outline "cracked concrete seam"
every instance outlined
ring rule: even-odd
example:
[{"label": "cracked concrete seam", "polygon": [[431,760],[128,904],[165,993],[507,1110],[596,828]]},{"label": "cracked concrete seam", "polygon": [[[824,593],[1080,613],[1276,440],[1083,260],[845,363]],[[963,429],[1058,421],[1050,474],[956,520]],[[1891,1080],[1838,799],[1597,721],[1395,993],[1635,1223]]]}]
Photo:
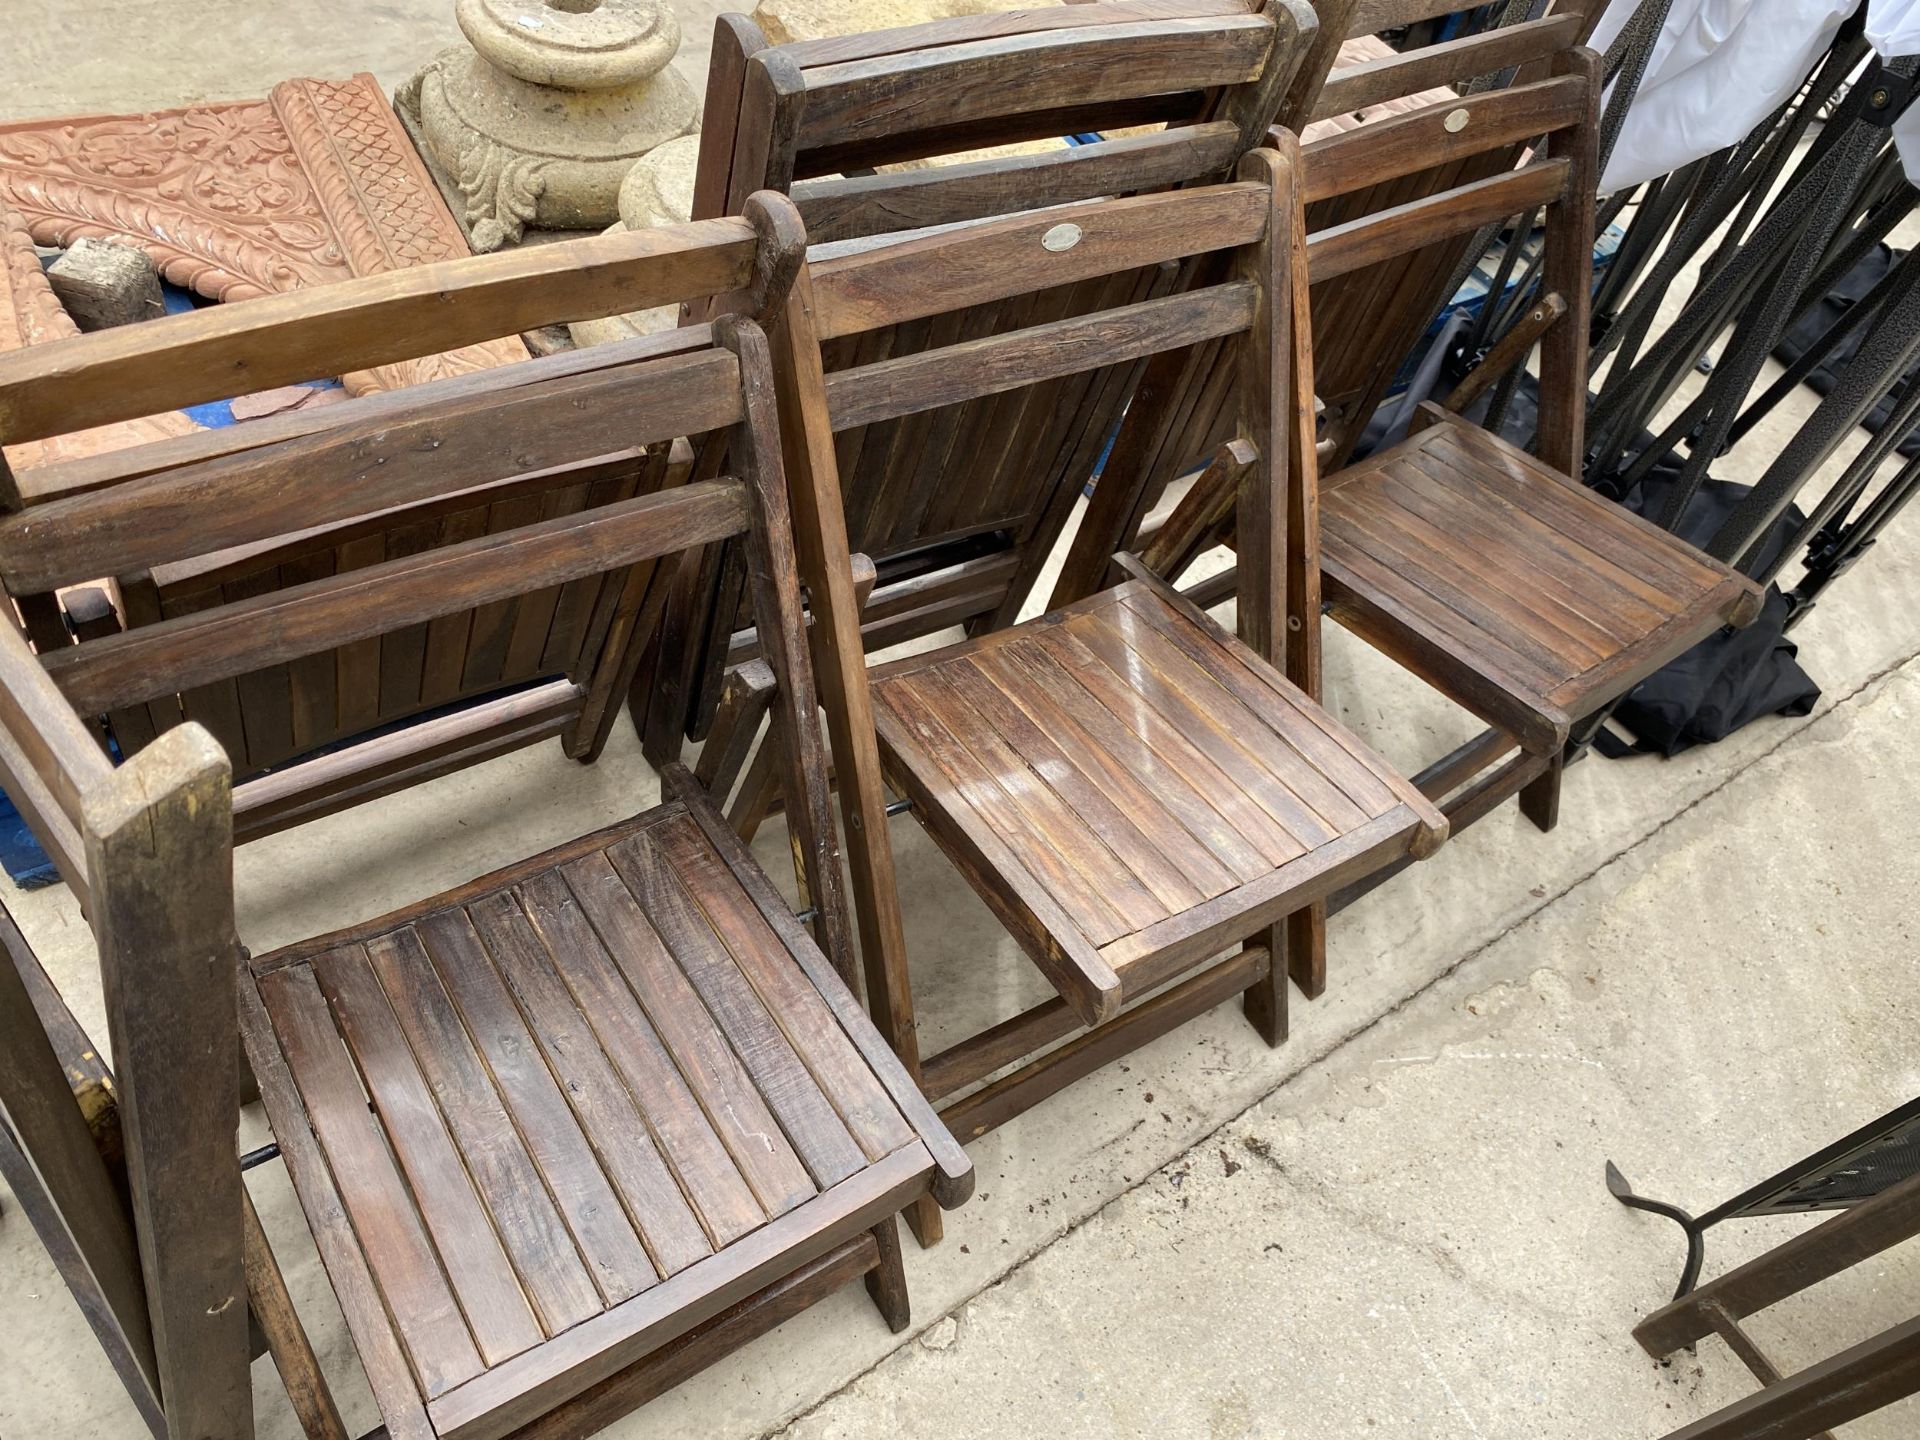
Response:
[{"label": "cracked concrete seam", "polygon": [[[963,1313],[1014,1279],[1039,1256],[1145,1189],[1150,1182],[1190,1163],[1196,1153],[1215,1146],[1297,1076],[1364,1037],[1484,955],[1549,909],[1656,839],[1677,822],[1790,747],[1804,740],[1809,746],[1828,742],[1819,732],[1830,723],[1848,724],[1852,710],[1910,670],[1920,672],[1920,649],[1878,669],[1686,803],[1477,944],[1388,1007],[1309,1054],[1268,1089],[1194,1141],[1183,1151],[1122,1187],[1100,1205],[1025,1249],[967,1299],[902,1336],[899,1344],[831,1390],[760,1431],[757,1440],[775,1440],[886,1365],[900,1351],[951,1319],[957,1332],[964,1332]],[[1290,1185],[1302,1180],[1271,1157],[1256,1153]],[[1425,1248],[1399,1237],[1395,1243],[1417,1249]]]}]

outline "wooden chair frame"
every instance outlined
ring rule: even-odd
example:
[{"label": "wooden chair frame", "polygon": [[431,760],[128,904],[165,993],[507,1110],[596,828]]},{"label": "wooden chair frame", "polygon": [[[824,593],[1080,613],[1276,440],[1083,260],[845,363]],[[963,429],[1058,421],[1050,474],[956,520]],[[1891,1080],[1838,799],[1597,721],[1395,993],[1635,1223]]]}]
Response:
[{"label": "wooden chair frame", "polygon": [[[893,30],[770,47],[750,18],[726,14],[717,20],[693,215],[726,214],[754,189],[789,192],[815,245],[874,245],[916,230],[1111,195],[1220,180],[1271,124],[1315,26],[1303,0],[1276,0],[1250,11],[1243,0],[1105,0],[1053,9],[966,16]],[[880,576],[862,625],[869,650],[959,624],[1006,625],[1032,587],[1125,403],[1137,365],[1118,364],[1055,386],[1044,405],[963,407],[933,420],[918,416],[841,432],[852,544],[875,561]],[[687,735],[706,736],[726,668],[751,658],[755,637],[736,609],[723,560],[717,556],[678,628],[690,649],[669,658],[661,697],[679,708],[642,719],[651,754],[665,756]],[[829,347],[828,370],[1110,304],[1122,293],[1140,301],[1181,288],[1180,275],[1146,270],[1003,305],[926,318]],[[969,443],[996,450],[1008,483],[966,509],[934,481]],[[972,149],[1159,121],[1165,130],[1054,150],[859,173]]]},{"label": "wooden chair frame", "polygon": [[[1450,63],[1477,73],[1491,52],[1520,63],[1515,83],[1325,138],[1305,148],[1316,352],[1334,347],[1344,390],[1323,404],[1317,453],[1330,466],[1321,493],[1332,496],[1358,469],[1338,469],[1407,347],[1418,335],[1467,238],[1512,216],[1545,215],[1548,236],[1541,293],[1524,322],[1445,403],[1424,406],[1413,425],[1452,424],[1486,386],[1542,345],[1538,458],[1561,476],[1578,475],[1582,452],[1598,91],[1597,58],[1583,49],[1553,49],[1585,21],[1569,15],[1512,39],[1502,30],[1459,44]],[[1533,697],[1448,637],[1423,633],[1342,560],[1323,566],[1330,613],[1494,727],[1414,777],[1457,829],[1482,817],[1518,792],[1524,813],[1543,830],[1555,822],[1565,748],[1579,716]],[[1105,568],[1095,551],[1100,535],[1137,526],[1145,499],[1180,451],[1155,435],[1128,449],[1124,432],[1115,452],[1120,486],[1096,498],[1075,554],[1069,557],[1054,602],[1076,594]],[[1592,702],[1623,690],[1719,625],[1752,619],[1755,588],[1719,566],[1706,601],[1681,617],[1687,629],[1662,630],[1574,686]],[[1203,551],[1231,537],[1231,470],[1216,459],[1158,533],[1142,538],[1143,553],[1157,573],[1174,578]],[[1302,916],[1296,977],[1310,997],[1325,986],[1323,919]],[[1233,592],[1232,570],[1193,586],[1189,598],[1208,605]],[[1625,543],[1658,550],[1676,542],[1628,517],[1612,517],[1634,533]],[[1355,883],[1328,902],[1339,909],[1391,876],[1391,867]],[[1395,64],[1427,77],[1418,51]],[[1189,425],[1186,443],[1222,424]],[[1512,163],[1531,144],[1527,163]]]},{"label": "wooden chair frame", "polygon": [[[480,484],[442,484],[464,465],[485,474],[491,457],[449,444],[409,487],[386,487],[387,504],[354,513],[350,496],[320,507],[286,478],[350,429],[363,445],[413,414],[474,414],[513,400],[486,371],[398,392],[0,476],[0,517],[18,564],[5,575],[35,648],[59,666],[75,644],[182,618],[194,612],[409,558],[429,568],[437,551],[540,520],[556,521],[686,481],[673,437],[548,464],[563,447],[523,430],[515,447],[527,470]],[[126,754],[183,718],[202,718],[230,748],[236,771],[248,772],[236,787],[236,836],[243,841],[552,736],[582,762],[600,754],[637,665],[618,585],[593,578],[518,601],[509,599],[315,655],[108,711],[104,727]],[[89,427],[102,414],[143,415],[163,396],[207,397],[314,373],[334,355],[412,357],[446,334],[518,329],[667,296],[652,268],[662,240],[652,233],[486,257],[473,274],[459,264],[435,266],[369,294],[280,297],[201,312],[155,336],[145,326],[124,330],[90,359],[81,402],[66,414],[0,400],[8,440]],[[764,315],[777,306],[805,244],[783,200],[707,226],[717,310]],[[280,489],[284,533],[241,532],[240,511],[211,524],[186,507],[161,517],[165,491],[184,495],[193,475],[210,485],[249,468]],[[649,357],[688,353],[712,341],[706,326],[680,335],[557,355],[510,369],[509,391],[590,376]],[[121,502],[146,505],[155,530],[146,548],[67,542]],[[0,386],[16,397],[31,387],[37,361],[18,351],[0,366]],[[272,353],[262,347],[296,318],[314,337],[300,353]],[[613,446],[627,437],[603,415],[599,431]],[[394,722],[437,711],[399,730]]]},{"label": "wooden chair frame", "polygon": [[[1172,920],[1130,989],[1100,959],[1042,940],[1049,901],[1036,891],[998,892],[990,859],[936,828],[933,835],[1061,991],[1059,997],[921,1062],[887,822],[888,810],[871,694],[860,666],[860,609],[844,563],[848,542],[835,458],[835,432],[891,415],[917,412],[1031,384],[1120,355],[1146,355],[1224,335],[1239,335],[1244,414],[1236,514],[1241,533],[1263,537],[1258,557],[1250,555],[1238,626],[1248,648],[1291,679],[1312,675],[1319,615],[1313,460],[1306,427],[1311,380],[1301,276],[1305,263],[1291,151],[1261,151],[1242,159],[1239,183],[1211,189],[1096,203],[961,227],[885,249],[810,263],[797,281],[775,339],[784,437],[795,494],[798,546],[811,594],[871,1009],[890,1042],[960,1136],[975,1138],[1104,1063],[1236,994],[1270,1044],[1285,1037],[1287,913],[1385,860],[1378,849],[1296,882],[1250,911],[1229,900]],[[1033,288],[1221,250],[1234,257],[1231,277],[1218,286],[827,374],[820,349],[837,337]],[[1413,788],[1391,776],[1398,853],[1429,853],[1446,826]],[[1078,1037],[957,1101],[958,1092],[1078,1031]],[[923,1244],[938,1238],[937,1219],[922,1205],[913,1216]],[[1256,939],[1209,969],[1204,960],[1256,931]],[[1219,636],[1211,621],[1173,597],[1191,623]],[[1160,595],[1165,588],[1136,568],[1136,581]],[[908,792],[924,819],[929,797]],[[1049,232],[1070,243],[1041,248]]]},{"label": "wooden chair frame", "polygon": [[[23,595],[46,595],[77,577],[201,554],[466,484],[464,460],[533,468],[499,430],[522,422],[555,464],[720,427],[739,478],[702,473],[655,493],[36,655],[15,622],[0,623],[0,778],[77,895],[97,937],[116,1075],[108,1076],[11,926],[0,925],[10,964],[0,967],[0,1099],[9,1125],[0,1165],[25,1178],[26,1204],[155,1435],[250,1436],[249,1310],[258,1318],[310,1436],[344,1440],[340,1422],[247,1200],[234,1138],[242,1093],[236,1034],[259,1082],[391,1437],[582,1436],[860,1273],[893,1326],[908,1321],[894,1213],[923,1194],[957,1205],[971,1189],[971,1168],[844,984],[854,969],[788,517],[766,338],[751,320],[724,314],[710,325],[557,365],[529,362],[435,396],[361,402],[373,418],[179,469],[153,468],[138,482],[56,498],[1,523],[0,574]],[[424,1396],[427,1363],[372,1278],[348,1191],[366,1183],[329,1141],[268,989],[343,936],[249,957],[234,929],[232,769],[216,741],[193,721],[168,730],[116,768],[85,716],[410,625],[512,592],[608,571],[620,576],[621,623],[643,636],[658,624],[674,563],[730,536],[743,538],[782,727],[795,863],[814,923],[809,936],[683,768],[666,769],[667,803],[627,827],[665,813],[739,889],[733,903],[781,947],[842,1063],[865,1068],[900,1147],[668,1278],[658,1287]],[[417,270],[250,307],[53,344],[0,363],[0,434],[10,441],[212,397],[233,380],[381,363],[415,340],[435,350],[527,324],[751,287],[755,275],[784,282],[781,247],[742,220],[700,223],[622,240]],[[798,234],[785,200],[769,195],[753,207],[769,235]],[[282,478],[295,461],[337,482],[289,499]],[[500,877],[426,903],[443,909]],[[82,1110],[72,1085],[112,1104]],[[115,1189],[116,1139],[130,1201]]]}]

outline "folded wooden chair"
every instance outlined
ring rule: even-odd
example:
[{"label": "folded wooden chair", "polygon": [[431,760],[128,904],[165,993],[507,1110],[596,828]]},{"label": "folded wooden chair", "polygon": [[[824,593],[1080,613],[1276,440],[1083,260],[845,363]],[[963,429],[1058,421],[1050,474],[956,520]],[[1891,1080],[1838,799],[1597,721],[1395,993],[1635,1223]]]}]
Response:
[{"label": "folded wooden chair", "polygon": [[[340,1423],[252,1228],[236,1151],[239,1036],[390,1438],[582,1435],[845,1279],[864,1272],[889,1323],[908,1323],[894,1215],[921,1196],[958,1204],[971,1188],[970,1166],[840,978],[852,964],[791,540],[766,341],[752,320],[730,316],[626,349],[492,371],[448,394],[354,401],[326,432],[67,498],[0,522],[0,576],[14,596],[195,557],[517,474],[724,429],[730,472],[221,605],[36,656],[13,623],[0,623],[0,778],[80,897],[99,945],[131,1210],[85,1151],[57,1051],[43,1035],[0,1067],[18,1145],[44,1174],[51,1249],[85,1260],[96,1325],[113,1335],[160,1434],[250,1436],[248,1298],[313,1434],[337,1437]],[[748,547],[751,590],[786,736],[793,849],[814,919],[811,935],[681,767],[667,767],[663,802],[627,820],[376,920],[257,956],[234,933],[230,761],[200,724],[176,724],[116,768],[89,722],[95,716],[592,577],[616,577],[620,610],[643,635],[658,620],[672,567],[733,536]],[[0,359],[0,440],[13,441],[212,398],[240,377],[357,367],[565,318],[745,289],[792,253],[735,219],[439,266],[50,345]],[[765,196],[762,230],[793,235],[787,201]],[[595,675],[618,640],[610,623],[576,674]],[[30,1042],[35,1011],[15,1004],[5,1022]]]},{"label": "folded wooden chair", "polygon": [[[718,17],[693,208],[695,217],[733,213],[748,193],[771,188],[792,194],[813,244],[877,244],[902,232],[1114,194],[1152,191],[1222,179],[1270,125],[1314,27],[1304,0],[1249,6],[1242,0],[1112,0],[1108,2],[965,16],[916,26],[770,47],[747,16]],[[876,565],[878,583],[866,606],[862,635],[869,650],[959,624],[1006,625],[1029,593],[1126,403],[1137,363],[1111,363],[1020,395],[846,429],[838,441],[852,545]],[[1178,271],[1147,268],[851,335],[827,346],[828,371],[1184,289]],[[685,684],[679,710],[648,722],[652,754],[670,754],[682,732],[705,735],[726,667],[752,655],[751,622],[717,567],[706,579],[698,616],[678,633],[712,638],[670,666],[660,697]],[[947,483],[956,465],[987,463],[1001,478],[993,487]],[[1069,143],[1090,132],[1119,133],[1095,143]]]},{"label": "folded wooden chair", "polygon": [[[1446,825],[1425,799],[1283,677],[1292,652],[1313,642],[1319,606],[1296,603],[1298,589],[1318,583],[1311,452],[1290,469],[1312,376],[1296,289],[1303,264],[1293,157],[1262,150],[1243,160],[1236,184],[1070,206],[941,231],[895,246],[812,263],[796,283],[777,341],[783,427],[796,496],[797,533],[829,679],[825,693],[873,1008],[884,1031],[962,1138],[978,1136],[1079,1076],[1237,993],[1270,1044],[1285,1036],[1287,968],[1278,929],[1287,915],[1359,875],[1438,845]],[[1238,337],[1240,533],[1248,538],[1237,639],[1144,572],[1067,609],[874,669],[869,697],[846,658],[860,655],[859,614],[848,575],[835,439],[847,430],[999,395],[1013,397],[1089,368],[1227,336]],[[882,774],[1052,983],[1061,997],[918,1064]],[[827,373],[820,355],[832,341],[1038,290],[1217,252],[1232,256],[1231,275],[1216,286],[1027,325]],[[1084,1026],[1079,1038],[955,1102],[958,1091]],[[947,485],[988,488],[1001,479],[987,459],[949,468]]]},{"label": "folded wooden chair", "polygon": [[[1303,150],[1310,218],[1308,248],[1315,344],[1347,360],[1345,389],[1323,406],[1320,451],[1344,456],[1405,349],[1387,348],[1356,363],[1353,336],[1418,333],[1401,277],[1426,286],[1451,263],[1460,236],[1516,216],[1545,215],[1543,286],[1522,325],[1442,405],[1424,404],[1407,440],[1326,475],[1321,485],[1322,569],[1331,614],[1494,728],[1415,777],[1459,828],[1515,794],[1541,829],[1554,823],[1563,753],[1575,725],[1723,624],[1746,624],[1758,610],[1759,590],[1747,579],[1580,485],[1594,204],[1594,126],[1599,89],[1596,56],[1580,48],[1554,53],[1540,78],[1319,141]],[[1539,432],[1531,454],[1468,422],[1460,412],[1540,342]],[[1228,533],[1227,495],[1219,466],[1192,490],[1142,554],[1169,578]],[[1301,980],[1310,995],[1324,984],[1324,960]],[[1525,164],[1484,164],[1527,146]],[[1219,585],[1195,586],[1195,599],[1218,598]]]},{"label": "folded wooden chair", "polygon": [[[621,607],[621,576],[596,576],[464,608],[426,622],[111,710],[101,723],[120,755],[131,754],[187,718],[203,724],[227,751],[236,775],[236,838],[245,840],[523,745],[559,736],[568,755],[592,761],[606,741],[633,670],[631,612]],[[124,629],[135,629],[635,498],[681,478],[672,440],[637,447],[612,430],[607,453],[556,464],[547,437],[524,431],[507,466],[452,446],[442,451],[447,482],[420,494],[393,493],[371,512],[325,503],[289,482],[281,511],[289,530],[263,538],[207,523],[216,547],[150,565],[105,556],[81,588],[22,588],[15,598],[36,648],[46,655]],[[470,374],[351,405],[332,405],[19,471],[0,506],[46,535],[99,508],[106,493],[140,490],[157,473],[194,467],[213,474],[271,455],[297,478],[303,451],[421,403],[470,408],[496,394],[486,374]],[[470,329],[513,326],[542,311],[541,287],[573,266],[616,277],[648,244],[604,237],[552,254],[531,250],[493,260],[487,275],[464,280],[489,291],[518,286],[516,300],[478,325],[465,313],[450,323]],[[324,372],[322,352],[250,354],[245,372],[217,378],[220,387],[262,388]],[[619,346],[517,368],[515,385],[606,368],[637,352]],[[171,358],[144,325],[116,337],[129,372],[141,371],[129,404]],[[721,310],[752,310],[780,297],[778,270],[744,276],[742,291],[715,296]],[[390,342],[405,357],[428,352],[446,320],[427,312],[421,331]],[[555,291],[595,310],[624,301],[617,284],[589,297],[575,284]],[[788,271],[797,260],[797,240],[770,240],[769,259],[786,243]],[[78,414],[52,420],[66,431],[85,427]]]},{"label": "folded wooden chair", "polygon": [[[1310,178],[1316,156],[1361,154],[1376,136],[1403,134],[1406,118],[1425,115],[1425,134],[1439,134],[1444,145],[1375,183],[1337,194],[1316,188],[1306,210],[1310,234],[1512,169],[1533,136],[1513,135],[1483,146],[1484,131],[1459,144],[1445,122],[1465,97],[1482,106],[1493,93],[1514,89],[1531,98],[1559,53],[1588,35],[1608,0],[1557,2],[1535,19],[1518,10],[1508,20],[1443,41],[1348,63],[1342,51],[1370,42],[1375,31],[1442,19],[1466,8],[1456,0],[1317,0],[1318,31],[1279,113],[1276,129],[1299,135]],[[1370,264],[1334,285],[1317,282],[1312,293],[1321,463],[1329,471],[1344,463],[1365,424],[1457,280],[1457,272],[1477,234],[1471,228]],[[1056,582],[1051,603],[1066,604],[1101,584],[1115,549],[1144,543],[1142,524],[1170,482],[1196,468],[1233,435],[1233,419],[1221,404],[1217,373],[1226,362],[1217,347],[1157,360],[1141,381],[1152,392],[1194,397],[1168,409],[1170,423],[1157,433],[1138,432],[1115,451]],[[1232,593],[1232,575],[1215,576],[1195,597],[1208,604]]]}]

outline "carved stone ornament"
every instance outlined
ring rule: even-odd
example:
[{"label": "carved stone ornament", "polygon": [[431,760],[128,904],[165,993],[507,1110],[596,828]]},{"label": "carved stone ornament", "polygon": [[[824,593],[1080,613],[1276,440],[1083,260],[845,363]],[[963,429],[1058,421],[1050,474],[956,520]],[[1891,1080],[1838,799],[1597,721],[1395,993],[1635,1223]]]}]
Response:
[{"label": "carved stone ornament", "polygon": [[669,63],[680,43],[679,23],[666,0],[457,0],[456,17],[471,46],[446,49],[400,88],[396,102],[415,113],[435,158],[461,192],[474,249],[487,250],[521,239],[524,228],[598,229],[617,219],[619,187],[636,161],[660,144],[697,129],[699,98]]},{"label": "carved stone ornament", "polygon": [[[217,301],[230,302],[465,256],[465,240],[372,75],[340,81],[293,79],[276,86],[265,100],[207,104],[136,116],[97,116],[0,124],[0,203],[17,212],[39,244],[65,246],[86,235],[138,245],[170,281]],[[390,389],[525,358],[525,345],[514,337],[343,377],[352,394]]]}]

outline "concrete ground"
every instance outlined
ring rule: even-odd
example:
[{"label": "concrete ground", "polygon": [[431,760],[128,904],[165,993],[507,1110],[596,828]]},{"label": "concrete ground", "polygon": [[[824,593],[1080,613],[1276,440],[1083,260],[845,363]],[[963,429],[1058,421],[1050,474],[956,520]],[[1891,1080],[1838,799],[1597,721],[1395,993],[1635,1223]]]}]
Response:
[{"label": "concrete ground", "polygon": [[[1270,1052],[1230,1006],[1111,1066],[974,1146],[980,1190],[933,1252],[908,1251],[915,1329],[891,1336],[856,1286],[609,1430],[615,1437],[876,1437],[957,1429],[974,1436],[1353,1437],[1654,1437],[1750,1391],[1753,1382],[1717,1340],[1661,1366],[1632,1344],[1630,1327],[1667,1297],[1682,1254],[1677,1229],[1614,1204],[1600,1178],[1609,1157],[1647,1191],[1702,1209],[1920,1090],[1914,969],[1920,823],[1920,529],[1905,519],[1794,634],[1826,693],[1812,718],[1766,721],[1676,761],[1584,762],[1569,773],[1561,828],[1543,838],[1507,807],[1333,922],[1328,995],[1296,1006],[1292,1040]],[[257,950],[368,917],[646,806],[656,788],[625,728],[601,764],[584,769],[545,746],[247,847],[236,860],[242,937]],[[172,0],[63,0],[8,19],[0,108],[12,115],[169,105],[187,97],[257,94],[285,75],[371,69],[391,85],[450,33],[450,4],[204,2],[184,35]],[[132,1411],[34,1235],[11,1207],[0,1223],[0,1435],[136,1436]],[[1042,998],[1045,986],[908,818],[895,821],[913,964],[929,1049]],[[1409,770],[1475,732],[1475,723],[1348,636],[1329,634],[1329,701],[1363,736]],[[1793,1368],[1915,1312],[1920,1262],[1909,1246],[1756,1320],[1756,1336]],[[249,1177],[272,1239],[352,1426],[375,1423],[370,1397],[282,1170],[269,1165]],[[4,899],[95,1036],[103,1033],[92,944],[67,891],[0,889]],[[1803,391],[1715,472],[1750,480],[1812,404]],[[1713,1236],[1710,1273],[1805,1227],[1789,1220],[1731,1225]],[[298,1431],[269,1362],[254,1372],[261,1436],[287,1440]],[[1848,1437],[1912,1436],[1920,1410],[1911,1404],[1840,1432]],[[774,825],[758,848],[778,876],[784,837]],[[257,1110],[243,1117],[243,1142],[265,1138]]]}]

